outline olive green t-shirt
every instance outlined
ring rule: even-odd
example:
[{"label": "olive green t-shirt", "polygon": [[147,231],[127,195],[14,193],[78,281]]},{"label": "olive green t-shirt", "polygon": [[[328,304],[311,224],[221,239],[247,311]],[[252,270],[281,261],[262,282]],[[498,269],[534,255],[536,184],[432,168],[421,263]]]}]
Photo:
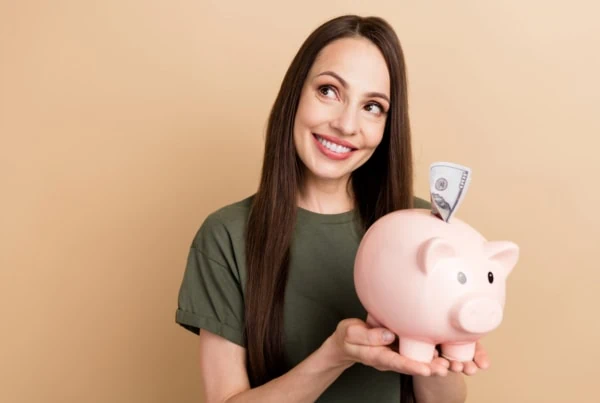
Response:
[{"label": "olive green t-shirt", "polygon": [[[356,294],[353,281],[353,267],[356,252],[363,234],[358,225],[359,218],[354,211],[337,214],[318,214],[298,207],[297,222],[292,243],[289,274],[284,303],[284,321],[285,347],[288,369],[292,368],[310,355],[333,333],[341,320],[348,318],[366,319],[367,314]],[[244,297],[246,280],[244,234],[252,197],[248,198],[215,211],[206,218],[192,242],[179,294],[176,322],[198,335],[200,329],[206,329],[244,347]],[[319,403],[358,402],[383,403],[398,402],[400,395],[400,376],[393,372],[383,372],[361,364],[355,364],[344,372],[318,399]],[[426,201],[416,198],[414,208],[430,208]]]}]

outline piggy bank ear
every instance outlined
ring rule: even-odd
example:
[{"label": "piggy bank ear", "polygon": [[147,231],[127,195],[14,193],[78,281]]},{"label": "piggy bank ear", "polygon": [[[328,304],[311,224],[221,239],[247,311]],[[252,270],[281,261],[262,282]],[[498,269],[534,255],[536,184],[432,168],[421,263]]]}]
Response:
[{"label": "piggy bank ear", "polygon": [[484,253],[489,260],[497,262],[504,270],[505,275],[508,276],[516,265],[519,257],[519,248],[515,243],[507,241],[491,241],[484,244]]},{"label": "piggy bank ear", "polygon": [[439,237],[435,237],[428,240],[421,245],[417,258],[419,267],[426,275],[432,272],[438,262],[443,259],[454,257],[456,256],[456,252],[453,246],[445,239]]}]

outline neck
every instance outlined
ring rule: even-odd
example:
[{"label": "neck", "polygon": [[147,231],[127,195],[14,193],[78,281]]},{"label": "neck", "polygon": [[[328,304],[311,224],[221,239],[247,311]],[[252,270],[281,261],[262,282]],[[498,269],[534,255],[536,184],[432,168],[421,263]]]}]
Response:
[{"label": "neck", "polygon": [[349,177],[343,179],[329,180],[318,179],[308,175],[304,178],[304,182],[299,190],[297,200],[297,205],[302,208],[310,211],[322,214],[335,214],[347,212],[354,208],[354,202],[349,183]]}]

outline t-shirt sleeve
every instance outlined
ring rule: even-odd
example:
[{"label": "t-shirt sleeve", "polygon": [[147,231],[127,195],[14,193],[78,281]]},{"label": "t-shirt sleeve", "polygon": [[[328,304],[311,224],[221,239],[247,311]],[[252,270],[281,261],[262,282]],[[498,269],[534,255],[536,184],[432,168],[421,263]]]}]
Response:
[{"label": "t-shirt sleeve", "polygon": [[239,345],[244,347],[243,326],[244,305],[241,282],[237,268],[232,266],[235,262],[233,247],[228,231],[222,223],[211,214],[205,221],[196,235],[190,248],[178,298],[178,308],[176,312],[176,323],[198,335],[201,328],[221,336]]}]

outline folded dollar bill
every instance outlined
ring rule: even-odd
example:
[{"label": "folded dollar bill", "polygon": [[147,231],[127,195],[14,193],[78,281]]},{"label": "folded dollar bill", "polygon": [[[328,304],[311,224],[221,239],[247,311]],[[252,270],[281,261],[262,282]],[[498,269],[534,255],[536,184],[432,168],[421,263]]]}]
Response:
[{"label": "folded dollar bill", "polygon": [[459,207],[469,187],[471,176],[471,169],[465,166],[448,162],[436,162],[430,165],[430,175],[429,180],[430,186],[431,212],[448,223]]}]

